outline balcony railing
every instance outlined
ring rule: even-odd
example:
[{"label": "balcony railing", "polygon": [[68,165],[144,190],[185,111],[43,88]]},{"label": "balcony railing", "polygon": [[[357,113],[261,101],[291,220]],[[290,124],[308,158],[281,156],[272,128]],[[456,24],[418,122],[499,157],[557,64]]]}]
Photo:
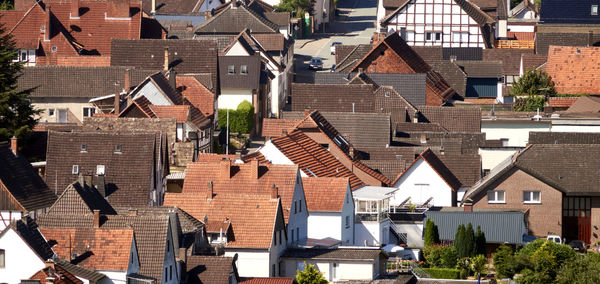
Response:
[{"label": "balcony railing", "polygon": [[497,40],[495,44],[496,49],[497,48],[504,49],[534,49],[535,47],[535,41],[531,40]]}]

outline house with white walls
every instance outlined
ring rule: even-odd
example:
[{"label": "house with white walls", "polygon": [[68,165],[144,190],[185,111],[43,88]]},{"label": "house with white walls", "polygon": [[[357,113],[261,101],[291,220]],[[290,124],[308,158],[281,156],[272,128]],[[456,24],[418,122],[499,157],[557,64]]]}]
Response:
[{"label": "house with white walls", "polygon": [[387,187],[366,186],[353,190],[353,194],[355,205],[355,230],[354,245],[359,246],[375,246],[392,243],[397,244],[400,240],[400,236],[389,217],[390,205],[390,201],[397,188]]},{"label": "house with white walls", "polygon": [[308,239],[316,241],[324,239],[331,238],[336,240],[343,245],[354,245],[354,202],[351,189],[347,178],[305,177],[302,180],[309,215],[308,218]]}]

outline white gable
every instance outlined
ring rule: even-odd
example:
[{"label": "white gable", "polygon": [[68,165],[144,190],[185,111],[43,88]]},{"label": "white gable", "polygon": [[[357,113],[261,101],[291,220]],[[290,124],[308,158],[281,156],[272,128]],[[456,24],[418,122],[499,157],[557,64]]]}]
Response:
[{"label": "white gable", "polygon": [[228,56],[247,56],[251,55],[249,53],[239,41],[236,41],[233,46],[229,49],[225,55]]},{"label": "white gable", "polygon": [[142,87],[138,89],[136,94],[134,95],[133,100],[134,100],[142,96],[144,96],[149,100],[151,104],[156,105],[172,105],[168,98],[161,92],[151,80],[147,80]]},{"label": "white gable", "polygon": [[412,204],[424,204],[428,199],[433,197],[431,204],[438,206],[453,206],[452,202],[453,190],[423,158],[418,158],[404,174],[392,187],[400,189],[394,192],[394,196],[390,201],[390,205],[398,205],[408,198],[410,198]]},{"label": "white gable", "polygon": [[40,258],[28,245],[13,229],[8,229],[0,239],[0,250],[4,250],[5,256],[5,266],[0,269],[0,278],[2,282],[11,283],[20,283],[20,279],[27,279],[41,269],[45,268],[45,263]]}]

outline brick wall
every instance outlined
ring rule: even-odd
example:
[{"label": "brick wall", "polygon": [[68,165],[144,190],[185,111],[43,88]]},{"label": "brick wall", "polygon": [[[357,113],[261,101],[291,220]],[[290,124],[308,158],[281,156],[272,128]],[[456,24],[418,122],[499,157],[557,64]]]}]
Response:
[{"label": "brick wall", "polygon": [[359,68],[363,68],[365,72],[372,73],[406,73],[408,74],[415,73],[404,61],[401,57],[396,54],[393,50],[388,49],[386,45],[382,45],[370,55],[368,59],[364,61],[360,64]]},{"label": "brick wall", "polygon": [[173,149],[175,153],[172,156],[171,162],[178,166],[185,166],[189,163],[193,162],[194,143],[192,142],[176,142],[178,143],[174,143],[174,145]]},{"label": "brick wall", "polygon": [[[525,210],[529,209],[529,226],[530,234],[539,237],[545,237],[551,232],[562,236],[562,193],[530,175],[520,170],[515,169],[507,173],[496,182],[488,187],[487,190],[505,190],[505,204],[488,204],[486,192],[474,197],[474,208],[520,209]],[[541,191],[541,204],[523,204],[523,192],[528,190],[537,191]]]}]

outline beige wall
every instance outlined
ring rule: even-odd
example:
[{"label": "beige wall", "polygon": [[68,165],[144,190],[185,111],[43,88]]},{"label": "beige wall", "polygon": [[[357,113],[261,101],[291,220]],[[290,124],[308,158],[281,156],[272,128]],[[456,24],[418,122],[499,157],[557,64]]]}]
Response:
[{"label": "beige wall", "polygon": [[600,240],[600,197],[592,197],[591,200],[591,237],[590,241],[593,245],[596,241]]},{"label": "beige wall", "polygon": [[[62,99],[51,100],[34,98],[33,101],[33,106],[37,109],[42,111],[38,117],[40,122],[58,122],[58,109],[67,109],[69,113],[68,118],[68,122],[72,123],[76,123],[80,124],[83,120],[83,107],[95,107],[93,104],[89,103],[87,98],[75,98],[66,100]],[[56,110],[54,116],[49,116],[48,109],[52,109],[51,108]]]},{"label": "beige wall", "polygon": [[[520,170],[515,169],[508,172],[496,182],[488,187],[487,190],[505,190],[505,204],[489,204],[487,200],[487,192],[482,193],[473,198],[474,204],[474,208],[488,208],[529,210],[528,227],[532,235],[539,237],[545,237],[550,233],[562,235],[562,193],[530,175]],[[541,204],[523,204],[523,191],[541,191]]]}]

